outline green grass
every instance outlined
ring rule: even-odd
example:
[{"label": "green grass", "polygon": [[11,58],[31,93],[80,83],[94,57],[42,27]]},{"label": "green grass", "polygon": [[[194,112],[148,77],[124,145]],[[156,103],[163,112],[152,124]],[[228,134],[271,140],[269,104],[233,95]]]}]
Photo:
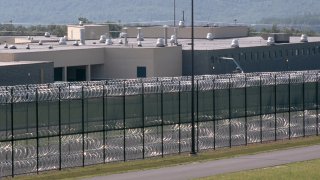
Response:
[{"label": "green grass", "polygon": [[226,158],[243,155],[252,154],[269,151],[303,146],[307,146],[311,145],[320,144],[320,137],[316,136],[311,137],[300,138],[260,144],[253,144],[246,146],[241,146],[230,148],[224,148],[202,152],[195,156],[191,156],[187,153],[179,155],[175,155],[165,156],[165,158],[158,157],[156,158],[151,158],[143,160],[138,160],[126,162],[122,162],[112,163],[76,168],[69,169],[65,169],[61,171],[50,171],[42,173],[39,175],[29,175],[17,176],[13,179],[22,180],[29,180],[44,179],[48,180],[57,179],[71,179],[111,174],[121,173],[125,172],[159,168],[167,166],[171,166],[188,163],[195,162]]},{"label": "green grass", "polygon": [[320,173],[319,169],[320,163],[320,159],[315,160],[307,161],[302,162],[294,163],[278,166],[271,167],[260,169],[245,171],[235,173],[223,174],[205,178],[201,178],[198,180],[222,180],[220,179],[227,180],[248,180],[267,179],[265,180],[272,179],[288,179],[292,180],[309,179],[319,179],[320,177]]}]

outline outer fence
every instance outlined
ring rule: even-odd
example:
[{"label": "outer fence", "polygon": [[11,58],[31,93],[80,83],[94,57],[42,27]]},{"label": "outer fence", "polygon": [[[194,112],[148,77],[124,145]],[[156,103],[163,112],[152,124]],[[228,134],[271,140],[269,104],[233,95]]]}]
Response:
[{"label": "outer fence", "polygon": [[[177,77],[175,78],[160,78],[70,83],[5,87],[0,87],[0,177],[80,166],[117,161],[123,161],[191,151],[191,86],[190,77]],[[213,76],[197,76],[195,89],[196,147],[198,151],[223,147],[242,145],[319,134],[319,71],[302,72],[260,73]]]}]

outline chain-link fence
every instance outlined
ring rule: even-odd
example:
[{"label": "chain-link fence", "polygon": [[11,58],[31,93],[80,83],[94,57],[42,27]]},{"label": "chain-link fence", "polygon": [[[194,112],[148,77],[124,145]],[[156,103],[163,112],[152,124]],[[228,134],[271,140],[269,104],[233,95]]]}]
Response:
[{"label": "chain-link fence", "polygon": [[[117,161],[123,161],[191,151],[191,77],[174,77],[172,78],[156,78],[67,83],[5,87],[0,87],[0,177],[58,169]],[[319,134],[319,71],[260,73],[195,76],[195,90],[196,150],[214,149],[221,147],[235,146],[268,141],[272,141]]]}]

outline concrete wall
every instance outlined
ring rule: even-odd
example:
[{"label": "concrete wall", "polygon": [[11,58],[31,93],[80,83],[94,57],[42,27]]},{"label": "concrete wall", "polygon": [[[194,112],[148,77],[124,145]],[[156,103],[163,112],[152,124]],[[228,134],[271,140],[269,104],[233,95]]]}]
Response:
[{"label": "concrete wall", "polygon": [[[229,38],[244,37],[248,36],[249,29],[245,26],[226,26],[222,27],[195,27],[195,30],[194,37],[198,39],[202,39],[206,38],[207,34],[209,32],[214,34],[215,38]],[[141,33],[142,32],[145,38],[155,38],[164,37],[164,31],[163,27],[142,27]],[[178,37],[183,39],[190,38],[191,36],[191,28],[189,27],[186,27],[182,28],[178,28]],[[137,37],[138,32],[137,27],[128,27],[128,37],[133,38]],[[174,34],[174,28],[169,26],[168,31],[168,36],[170,39],[170,36]]]},{"label": "concrete wall", "polygon": [[[96,71],[101,73],[100,76],[105,76],[105,78],[137,78],[137,66],[145,66],[147,71],[147,77],[175,76],[181,76],[182,68],[182,54],[181,47],[167,47],[163,48],[106,48],[105,51],[106,58],[104,66],[103,75],[99,69],[100,68],[94,67],[98,70]],[[102,79],[99,77],[95,76],[96,79]]]},{"label": "concrete wall", "polygon": [[180,46],[172,46],[174,47],[156,48],[154,50],[154,72],[153,76],[156,77],[164,77],[181,76],[182,74],[182,47]]},{"label": "concrete wall", "polygon": [[[245,72],[265,72],[286,71],[311,70],[320,69],[320,42],[313,42],[311,43],[283,44],[272,46],[266,46],[245,48],[241,48],[218,50],[199,50],[195,51],[195,66],[194,64],[195,74],[213,74],[230,73],[234,71],[236,66],[232,61],[218,59],[221,57],[225,56],[232,57],[238,62]],[[183,75],[191,75],[191,50],[183,50]]]},{"label": "concrete wall", "polygon": [[97,40],[99,39],[101,35],[110,33],[109,32],[109,26],[107,25],[91,25],[77,26],[69,25],[67,29],[68,29],[68,39],[71,40],[80,40],[80,29],[85,29],[85,39],[88,40]]},{"label": "concrete wall", "polygon": [[103,64],[105,59],[104,54],[104,49],[106,48],[101,48],[79,49],[56,50],[55,49],[51,50],[41,51],[30,51],[13,53],[12,60],[13,61],[50,61],[54,62],[54,67],[76,66],[79,66],[93,64]]},{"label": "concrete wall", "polygon": [[8,86],[15,85],[30,84],[51,83],[53,82],[54,75],[53,68],[53,63],[51,62],[45,62],[41,63],[27,64],[16,65],[0,66],[0,86]]}]

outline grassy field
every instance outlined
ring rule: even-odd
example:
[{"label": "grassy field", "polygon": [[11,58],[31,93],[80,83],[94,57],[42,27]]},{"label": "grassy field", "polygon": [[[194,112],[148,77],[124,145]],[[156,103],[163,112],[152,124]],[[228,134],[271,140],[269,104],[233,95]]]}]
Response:
[{"label": "grassy field", "polygon": [[288,164],[279,166],[271,167],[260,169],[245,171],[234,173],[224,174],[205,178],[201,178],[198,180],[216,180],[220,179],[227,180],[246,180],[269,179],[288,179],[292,180],[309,179],[319,179],[320,175],[319,167],[320,165],[320,159],[309,161]]},{"label": "grassy field", "polygon": [[195,156],[191,156],[187,153],[179,155],[174,155],[166,156],[163,158],[159,157],[142,160],[138,160],[126,162],[122,162],[112,163],[76,168],[69,169],[65,169],[61,171],[52,171],[41,173],[38,175],[29,175],[17,176],[13,179],[22,180],[31,180],[44,179],[48,180],[57,179],[72,179],[102,175],[121,173],[125,172],[159,168],[167,166],[171,166],[188,163],[195,162],[213,160],[217,159],[228,158],[236,156],[244,155],[283,149],[320,144],[320,136],[312,136],[314,137],[299,138],[290,140],[286,140],[259,144],[253,144],[246,146],[241,146],[230,148],[224,148],[202,152]]}]

